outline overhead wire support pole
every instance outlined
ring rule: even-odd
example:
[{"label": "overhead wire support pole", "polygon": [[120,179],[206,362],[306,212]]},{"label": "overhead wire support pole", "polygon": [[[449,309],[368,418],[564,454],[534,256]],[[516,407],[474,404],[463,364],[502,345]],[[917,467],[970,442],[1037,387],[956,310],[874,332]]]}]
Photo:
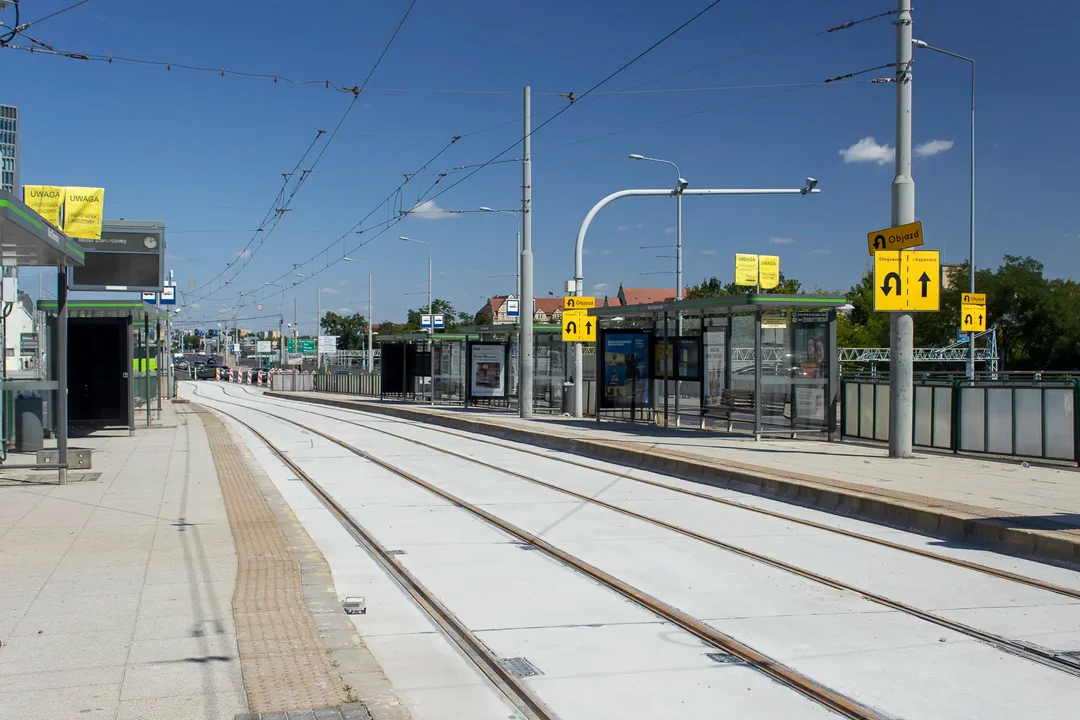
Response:
[{"label": "overhead wire support pole", "polygon": [[524,113],[522,175],[522,241],[520,261],[521,293],[519,300],[520,327],[518,361],[519,388],[518,393],[519,414],[520,418],[530,418],[533,414],[533,302],[534,296],[533,279],[532,228],[532,181],[531,158],[531,86],[524,86]]},{"label": "overhead wire support pole", "polygon": [[[911,172],[912,150],[912,23],[911,0],[898,0],[898,17],[896,21],[896,128],[895,175],[891,188],[892,226],[915,222],[914,183]],[[913,432],[913,374],[914,358],[913,335],[914,315],[909,312],[893,312],[890,316],[890,349],[891,355],[889,417],[889,457],[894,458],[907,458],[912,456]]]},{"label": "overhead wire support pole", "polygon": [[[583,295],[583,271],[584,241],[591,223],[600,210],[616,200],[627,197],[670,197],[673,191],[669,189],[628,189],[615,192],[600,200],[586,215],[579,229],[575,245],[574,260],[575,270],[573,279],[575,287],[574,293],[577,297]],[[817,181],[807,177],[807,184],[802,188],[685,188],[681,194],[699,196],[780,195],[797,195],[802,196],[821,193],[815,186]],[[579,418],[583,416],[583,348],[581,343],[575,343],[574,354],[574,416]],[[602,361],[602,349],[597,349],[597,363]]]}]

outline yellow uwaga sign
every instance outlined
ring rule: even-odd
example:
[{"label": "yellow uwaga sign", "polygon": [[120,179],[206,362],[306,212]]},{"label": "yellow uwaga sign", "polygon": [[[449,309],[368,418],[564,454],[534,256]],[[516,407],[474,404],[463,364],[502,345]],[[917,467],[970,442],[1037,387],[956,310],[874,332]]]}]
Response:
[{"label": "yellow uwaga sign", "polygon": [[103,206],[104,190],[100,188],[70,187],[66,189],[64,231],[69,237],[84,239],[100,239],[103,220]]},{"label": "yellow uwaga sign", "polygon": [[924,245],[924,236],[921,222],[912,223],[874,232],[867,234],[869,254],[873,257],[876,252],[887,250],[899,250]]},{"label": "yellow uwaga sign", "polygon": [[48,222],[58,228],[61,226],[61,213],[65,203],[66,189],[62,187],[39,185],[25,185],[23,189],[24,193],[24,203],[33,210],[39,214]]},{"label": "yellow uwaga sign", "polygon": [[772,289],[778,286],[780,278],[780,260],[779,256],[759,256],[759,285],[761,289]]},{"label": "yellow uwaga sign", "polygon": [[735,255],[735,284],[742,286],[756,286],[758,283],[758,256],[754,254],[742,254],[740,253]]},{"label": "yellow uwaga sign", "polygon": [[763,289],[771,289],[778,286],[780,278],[780,258],[776,256],[761,256],[754,254],[746,254],[738,253],[735,259],[735,284],[742,286],[757,286]]}]

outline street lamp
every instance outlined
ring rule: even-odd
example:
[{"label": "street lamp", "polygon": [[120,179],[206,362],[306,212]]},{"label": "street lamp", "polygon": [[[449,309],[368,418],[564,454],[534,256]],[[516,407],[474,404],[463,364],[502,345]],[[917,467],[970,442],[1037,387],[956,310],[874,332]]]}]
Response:
[{"label": "street lamp", "polygon": [[[630,154],[628,159],[668,164],[675,168],[677,179],[676,186],[672,192],[677,198],[676,249],[676,260],[675,281],[676,285],[675,302],[682,301],[683,289],[682,271],[683,261],[683,244],[682,207],[683,191],[688,187],[688,182],[683,178],[677,165],[672,161],[635,154]],[[676,426],[679,425],[680,412],[681,380],[676,379],[675,384],[676,393],[675,400],[675,410]],[[680,337],[682,333],[682,320],[681,313],[676,312],[676,337]],[[665,380],[665,398],[667,394],[667,385]],[[670,343],[670,338],[665,338],[665,342]]]},{"label": "street lamp", "polygon": [[516,242],[517,253],[515,259],[516,292],[519,302],[519,318],[520,316],[520,308],[523,307],[521,293],[520,259],[521,251],[521,220],[517,211],[501,210],[485,206],[480,206],[479,210],[490,213],[504,214],[514,217],[517,227]]},{"label": "street lamp", "polygon": [[[969,292],[975,293],[975,137],[975,62],[973,58],[954,53],[931,45],[919,39],[912,39],[912,43],[915,48],[926,49],[970,63],[971,69],[970,132],[970,191],[969,204],[970,208],[969,229]],[[969,379],[974,378],[975,338],[973,332],[969,337],[969,353],[966,374]]]},{"label": "street lamp", "polygon": [[283,305],[285,286],[277,283],[263,282],[264,286],[278,287],[281,291],[281,296],[279,314],[279,366],[283,368],[285,364],[285,343],[283,331],[284,330]]},{"label": "street lamp", "polygon": [[630,154],[628,159],[656,162],[670,165],[675,168],[677,179],[676,186],[671,193],[677,198],[676,251],[676,288],[675,301],[682,301],[683,289],[682,273],[683,259],[682,202],[683,192],[688,186],[688,182],[683,178],[677,165],[672,161],[635,154]]},{"label": "street lamp", "polygon": [[[428,300],[427,307],[429,318],[429,324],[428,331],[429,337],[433,334],[434,328],[434,315],[432,303],[432,250],[430,244],[424,241],[414,239],[404,236],[399,236],[399,240],[425,245],[428,250],[428,285],[427,294]],[[431,384],[430,393],[430,403],[433,407],[435,403],[434,392],[434,362],[430,363],[430,380]]]},{"label": "street lamp", "polygon": [[373,332],[372,325],[373,321],[372,310],[372,267],[370,261],[344,257],[343,260],[347,262],[353,262],[366,264],[368,268],[368,301],[367,324],[367,353],[365,356],[365,369],[371,375],[373,368]]}]

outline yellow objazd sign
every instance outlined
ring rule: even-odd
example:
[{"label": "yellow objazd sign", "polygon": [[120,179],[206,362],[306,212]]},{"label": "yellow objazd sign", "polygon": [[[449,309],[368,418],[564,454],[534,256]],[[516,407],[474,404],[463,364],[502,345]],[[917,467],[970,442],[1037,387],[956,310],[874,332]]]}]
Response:
[{"label": "yellow objazd sign", "polygon": [[924,245],[924,236],[921,222],[915,222],[878,231],[867,233],[869,255],[873,256],[877,252],[887,250],[899,250]]},{"label": "yellow objazd sign", "polygon": [[985,306],[987,303],[987,297],[985,293],[963,293],[961,299],[961,304],[966,305],[978,305]]},{"label": "yellow objazd sign", "polygon": [[596,301],[595,297],[585,296],[564,296],[564,309],[588,309],[596,307]]},{"label": "yellow objazd sign", "polygon": [[965,304],[961,304],[961,331],[984,332],[986,328],[986,309],[985,305]]},{"label": "yellow objazd sign", "polygon": [[778,286],[780,279],[780,260],[779,256],[759,256],[759,284],[761,289],[771,289]]},{"label": "yellow objazd sign", "polygon": [[59,228],[61,223],[61,212],[65,204],[66,189],[62,187],[41,185],[25,185],[23,189],[24,195],[24,203],[33,210],[43,217],[46,221]]},{"label": "yellow objazd sign", "polygon": [[85,239],[100,239],[103,219],[103,204],[104,192],[103,188],[67,187],[66,192],[64,226],[63,230],[69,237]]},{"label": "yellow objazd sign", "polygon": [[736,254],[735,259],[735,284],[742,286],[758,286],[759,272],[759,259],[757,255],[753,254]]},{"label": "yellow objazd sign", "polygon": [[874,310],[880,312],[939,311],[940,267],[938,251],[879,251],[874,254]]}]

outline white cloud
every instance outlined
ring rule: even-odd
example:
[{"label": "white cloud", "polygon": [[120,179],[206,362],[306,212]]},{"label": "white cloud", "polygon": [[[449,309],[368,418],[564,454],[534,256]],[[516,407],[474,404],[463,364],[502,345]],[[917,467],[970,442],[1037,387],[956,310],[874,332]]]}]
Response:
[{"label": "white cloud", "polygon": [[878,144],[874,137],[866,137],[846,149],[842,149],[838,152],[843,158],[845,163],[875,162],[879,165],[884,165],[893,161],[895,150],[887,144]]},{"label": "white cloud", "polygon": [[954,141],[948,140],[938,140],[936,139],[931,141],[917,145],[915,148],[915,155],[919,157],[931,157],[952,149],[954,145]]},{"label": "white cloud", "polygon": [[713,249],[705,249],[707,250],[702,250],[702,254],[705,255],[715,255],[717,254],[717,250]]},{"label": "white cloud", "polygon": [[340,291],[336,288],[332,287],[325,287],[321,289],[321,293],[330,294],[336,294]]},{"label": "white cloud", "polygon": [[616,227],[617,231],[621,232],[625,231],[629,229],[629,225],[620,225]]},{"label": "white cloud", "polygon": [[603,250],[599,251],[598,255],[608,256],[612,255],[613,251],[609,249],[607,250]]},{"label": "white cloud", "polygon": [[200,309],[201,305],[197,303],[193,303],[189,305],[186,307],[190,310],[195,310]]},{"label": "white cloud", "polygon": [[831,254],[831,250],[818,248],[813,250],[812,253],[817,254]]},{"label": "white cloud", "polygon": [[790,244],[795,242],[795,239],[790,237],[771,237],[768,242],[772,244]]},{"label": "white cloud", "polygon": [[643,229],[645,228],[645,224],[643,223],[638,223],[636,226],[637,229]]},{"label": "white cloud", "polygon": [[669,235],[677,233],[676,232],[676,228],[674,227],[668,227],[664,229],[664,233]]},{"label": "white cloud", "polygon": [[335,312],[341,315],[350,315],[354,312],[351,308],[347,307],[338,308]]},{"label": "white cloud", "polygon": [[592,286],[592,291],[597,293],[602,292],[607,292],[611,286],[607,283],[599,283]]},{"label": "white cloud", "polygon": [[424,219],[438,219],[459,217],[456,213],[451,212],[440,207],[436,204],[434,200],[426,200],[412,207],[408,213]]},{"label": "white cloud", "polygon": [[235,259],[245,259],[250,258],[252,254],[250,250],[245,250],[234,254]]}]

